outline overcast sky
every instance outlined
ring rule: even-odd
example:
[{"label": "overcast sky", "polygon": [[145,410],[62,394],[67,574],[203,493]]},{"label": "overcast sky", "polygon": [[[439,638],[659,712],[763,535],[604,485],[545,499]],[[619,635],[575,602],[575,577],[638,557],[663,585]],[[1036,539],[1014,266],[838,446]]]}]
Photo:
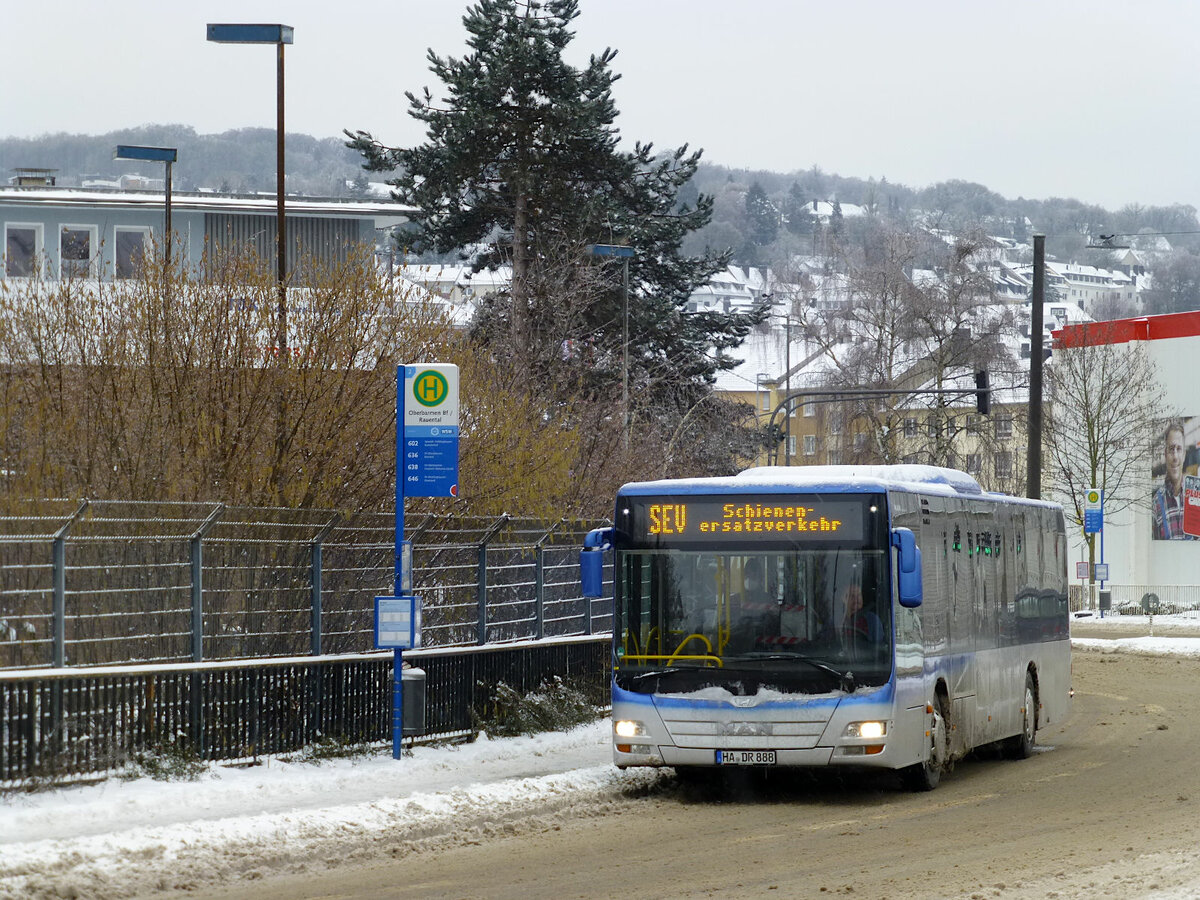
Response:
[{"label": "overcast sky", "polygon": [[[951,179],[974,180],[1009,198],[1073,197],[1113,208],[1129,203],[1200,205],[1200,51],[1200,4],[1189,0],[1010,0],[1003,4],[946,0],[584,0],[569,58],[577,64],[608,46],[616,48],[618,125],[624,136],[670,147],[683,143],[704,148],[706,160],[728,166],[786,172],[816,167],[846,176],[885,178],[917,188]],[[275,126],[275,53],[268,47],[216,45],[204,40],[208,22],[281,22],[295,27],[295,43],[286,49],[286,129],[323,137],[361,128],[396,146],[419,142],[424,134],[407,115],[403,91],[436,86],[424,57],[428,48],[457,57],[465,50],[464,0],[211,0],[188,4],[155,0],[51,0],[47,3],[5,3],[0,18],[0,53],[7,77],[0,99],[0,135],[26,137],[55,132],[103,133],[137,124],[178,122],[209,134],[246,126]]]}]

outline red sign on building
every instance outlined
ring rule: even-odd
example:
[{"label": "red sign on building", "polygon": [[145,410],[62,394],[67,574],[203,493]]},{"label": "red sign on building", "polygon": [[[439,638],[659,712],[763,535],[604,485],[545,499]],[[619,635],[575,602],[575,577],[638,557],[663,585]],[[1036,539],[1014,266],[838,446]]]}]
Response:
[{"label": "red sign on building", "polygon": [[1183,527],[1185,534],[1200,537],[1200,477],[1192,475],[1184,475],[1183,480],[1184,508]]}]

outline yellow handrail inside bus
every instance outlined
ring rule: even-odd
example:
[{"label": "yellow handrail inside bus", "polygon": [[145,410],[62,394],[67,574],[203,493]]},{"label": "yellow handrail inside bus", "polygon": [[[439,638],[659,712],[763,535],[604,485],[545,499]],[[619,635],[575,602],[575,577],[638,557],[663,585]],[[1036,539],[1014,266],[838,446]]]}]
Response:
[{"label": "yellow handrail inside bus", "polygon": [[700,640],[705,646],[707,656],[712,656],[712,645],[708,638],[704,635],[699,633],[692,633],[683,639],[671,656],[671,660],[681,656],[681,652],[688,643],[694,640]]},{"label": "yellow handrail inside bus", "polygon": [[[637,637],[632,629],[626,629],[624,637],[624,654],[629,656],[629,645],[632,643],[634,651],[639,651],[640,649],[638,645]],[[637,655],[636,653],[632,655]]]},{"label": "yellow handrail inside bus", "polygon": [[717,629],[718,653],[723,653],[732,636],[731,618],[730,589],[729,578],[719,579],[717,600],[718,616]]}]

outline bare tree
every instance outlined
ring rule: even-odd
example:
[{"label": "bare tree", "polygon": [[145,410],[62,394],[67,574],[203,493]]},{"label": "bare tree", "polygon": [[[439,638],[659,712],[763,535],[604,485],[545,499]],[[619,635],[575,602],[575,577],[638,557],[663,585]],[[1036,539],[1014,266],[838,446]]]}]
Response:
[{"label": "bare tree", "polygon": [[[456,363],[461,371],[460,495],[454,502],[411,500],[414,510],[486,515],[508,513],[556,518],[573,513],[609,514],[615,487],[629,478],[659,476],[667,423],[639,421],[632,447],[623,448],[623,419],[614,413],[609,391],[590,396],[563,360],[583,358],[575,370],[619,367],[619,349],[592,340],[580,323],[590,284],[564,280],[559,288],[564,301],[544,364],[560,382],[542,398],[517,389],[512,368],[464,331],[454,328],[439,304],[414,296],[401,280],[391,284],[374,269],[370,247],[361,249],[327,268],[305,259],[306,286],[291,290],[289,366],[275,366],[275,277],[251,254],[210,254],[194,271],[166,272],[151,254],[138,277],[121,281],[20,279],[0,284],[0,504],[44,497],[173,501],[218,500],[237,505],[387,510],[395,503],[396,364],[428,360]],[[273,414],[280,391],[286,391],[289,416],[280,458]],[[699,441],[675,446],[677,465],[694,465]],[[702,433],[719,445],[720,429],[711,426]],[[599,268],[584,268],[584,277],[600,279]]]},{"label": "bare tree", "polygon": [[[114,282],[75,279],[10,283],[0,289],[0,349],[5,381],[0,437],[8,491],[17,496],[80,496],[156,500],[220,499],[241,504],[370,508],[386,505],[394,478],[395,369],[397,362],[429,357],[447,345],[451,327],[437,309],[394,291],[374,271],[369,247],[325,269],[310,263],[308,286],[294,289],[289,367],[275,367],[273,284],[257,261],[247,256],[208,257],[195,272],[166,272],[151,258],[138,278]],[[283,448],[277,447],[273,411],[281,390],[287,393],[289,414]]]},{"label": "bare tree", "polygon": [[[1008,338],[1015,333],[1014,309],[995,303],[991,281],[982,265],[985,237],[960,238],[949,244],[936,235],[880,225],[855,248],[841,247],[836,265],[846,273],[841,296],[799,311],[806,337],[826,359],[828,387],[895,390],[896,396],[848,402],[830,411],[843,427],[831,429],[851,443],[842,449],[846,460],[892,463],[907,461],[956,465],[956,438],[962,431],[963,396],[918,394],[922,390],[967,391],[973,384],[970,374],[979,369],[1016,371]],[[915,410],[920,412],[920,428],[911,427]]]}]

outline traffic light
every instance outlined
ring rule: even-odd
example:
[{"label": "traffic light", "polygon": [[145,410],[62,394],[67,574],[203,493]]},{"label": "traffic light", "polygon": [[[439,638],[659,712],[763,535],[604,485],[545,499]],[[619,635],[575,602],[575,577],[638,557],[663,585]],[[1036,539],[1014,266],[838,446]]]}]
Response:
[{"label": "traffic light", "polygon": [[976,402],[978,412],[985,415],[990,413],[991,399],[991,395],[989,373],[985,370],[975,372]]}]

